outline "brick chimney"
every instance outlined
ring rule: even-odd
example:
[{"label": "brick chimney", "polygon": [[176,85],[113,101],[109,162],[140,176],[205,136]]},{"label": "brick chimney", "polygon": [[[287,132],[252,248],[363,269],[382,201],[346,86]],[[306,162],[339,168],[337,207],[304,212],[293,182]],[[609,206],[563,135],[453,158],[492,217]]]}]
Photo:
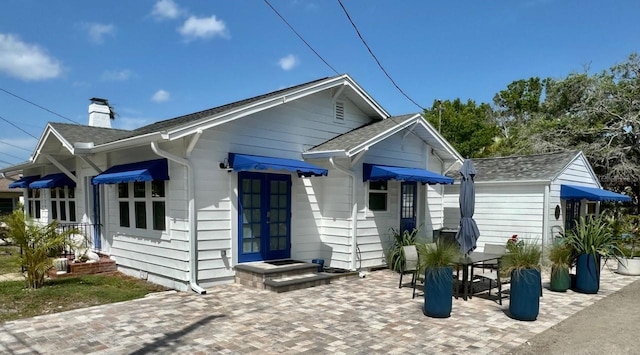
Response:
[{"label": "brick chimney", "polygon": [[109,105],[108,100],[100,98],[91,98],[90,100],[91,102],[88,109],[89,117],[89,121],[87,125],[97,127],[111,128],[111,121],[114,117],[115,114]]}]

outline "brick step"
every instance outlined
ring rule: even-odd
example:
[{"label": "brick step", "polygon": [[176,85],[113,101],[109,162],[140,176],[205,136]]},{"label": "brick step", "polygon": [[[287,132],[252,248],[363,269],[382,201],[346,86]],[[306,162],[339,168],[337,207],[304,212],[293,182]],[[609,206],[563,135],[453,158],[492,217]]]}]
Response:
[{"label": "brick step", "polygon": [[279,293],[323,285],[330,284],[332,276],[325,274],[306,273],[308,274],[301,274],[274,279],[268,279],[264,281],[265,289],[271,291]]}]

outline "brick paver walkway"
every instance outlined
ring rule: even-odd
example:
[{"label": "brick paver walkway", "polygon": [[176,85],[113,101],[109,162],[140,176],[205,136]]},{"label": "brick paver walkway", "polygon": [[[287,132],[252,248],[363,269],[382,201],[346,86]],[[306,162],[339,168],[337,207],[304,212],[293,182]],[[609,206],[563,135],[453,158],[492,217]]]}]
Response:
[{"label": "brick paver walkway", "polygon": [[452,316],[446,319],[434,319],[422,315],[420,298],[411,299],[411,288],[397,288],[398,276],[386,270],[369,273],[366,278],[334,281],[331,285],[278,294],[251,289],[240,285],[228,285],[213,287],[203,296],[190,293],[163,292],[143,299],[82,309],[9,322],[0,325],[0,353],[101,353],[105,354],[196,353],[256,354],[263,353],[329,353],[333,354],[410,353],[485,354],[506,352],[573,314],[636,280],[632,277],[618,275],[606,269],[602,273],[600,292],[596,296],[569,292],[562,294],[545,290],[537,322],[523,322],[512,320],[504,312],[508,307],[508,300],[500,307],[496,302],[477,297],[468,301],[454,300]]}]

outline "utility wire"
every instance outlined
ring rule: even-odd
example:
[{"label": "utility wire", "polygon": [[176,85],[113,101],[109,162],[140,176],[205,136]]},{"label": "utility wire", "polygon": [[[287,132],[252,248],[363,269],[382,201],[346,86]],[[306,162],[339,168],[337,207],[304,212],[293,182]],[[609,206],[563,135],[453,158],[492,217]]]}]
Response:
[{"label": "utility wire", "polygon": [[23,150],[29,152],[31,152],[31,150],[15,145],[11,143],[10,143],[0,140],[0,143],[11,146],[15,148]]},{"label": "utility wire", "polygon": [[379,67],[382,71],[397,89],[399,92],[415,105],[423,111],[427,110],[420,105],[406,94],[392,78],[382,65],[365,40],[360,32],[346,9],[341,0],[338,0],[338,2],[346,16],[356,32],[358,36],[369,52]]},{"label": "utility wire", "polygon": [[4,160],[0,160],[0,164],[1,163],[9,165],[15,165],[12,163],[10,163]]},{"label": "utility wire", "polygon": [[2,152],[0,152],[0,154],[3,154],[10,157],[17,159],[21,161],[24,161],[25,159],[8,153]]},{"label": "utility wire", "polygon": [[17,125],[11,122],[5,118],[0,115],[0,120],[2,120],[16,128],[26,134],[32,137],[37,140],[38,138]]},{"label": "utility wire", "polygon": [[324,62],[324,64],[328,66],[331,70],[335,72],[335,74],[339,75],[339,72],[328,63],[310,44],[302,37],[284,17],[274,8],[268,0],[264,0],[264,1],[282,20],[298,37],[320,60]]},{"label": "utility wire", "polygon": [[18,95],[11,92],[5,89],[0,87],[0,91],[2,91],[21,100],[26,102],[43,110],[71,122],[80,125],[82,124],[78,122],[66,117],[51,110],[35,103]]}]

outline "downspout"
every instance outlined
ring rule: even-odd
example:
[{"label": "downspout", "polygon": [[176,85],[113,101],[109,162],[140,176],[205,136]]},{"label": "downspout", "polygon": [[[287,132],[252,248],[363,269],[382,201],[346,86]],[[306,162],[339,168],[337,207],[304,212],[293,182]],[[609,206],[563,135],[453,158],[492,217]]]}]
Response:
[{"label": "downspout", "polygon": [[352,197],[352,213],[351,220],[352,218],[351,229],[351,270],[357,270],[356,266],[357,236],[357,195],[355,183],[356,179],[355,173],[352,171],[344,168],[340,166],[335,163],[333,157],[329,157],[329,161],[333,168],[346,174],[351,178]]},{"label": "downspout", "polygon": [[[187,171],[188,216],[189,222],[190,247],[189,253],[190,257],[189,264],[189,283],[192,290],[200,294],[206,294],[206,290],[197,283],[197,272],[198,268],[197,263],[197,225],[195,209],[195,179],[192,165],[190,160],[177,156],[162,150],[158,146],[156,141],[149,143],[154,153],[186,167]],[[202,132],[198,130],[189,146],[192,149],[195,144],[194,140],[197,140]],[[191,150],[187,150],[186,157],[190,156]]]}]

